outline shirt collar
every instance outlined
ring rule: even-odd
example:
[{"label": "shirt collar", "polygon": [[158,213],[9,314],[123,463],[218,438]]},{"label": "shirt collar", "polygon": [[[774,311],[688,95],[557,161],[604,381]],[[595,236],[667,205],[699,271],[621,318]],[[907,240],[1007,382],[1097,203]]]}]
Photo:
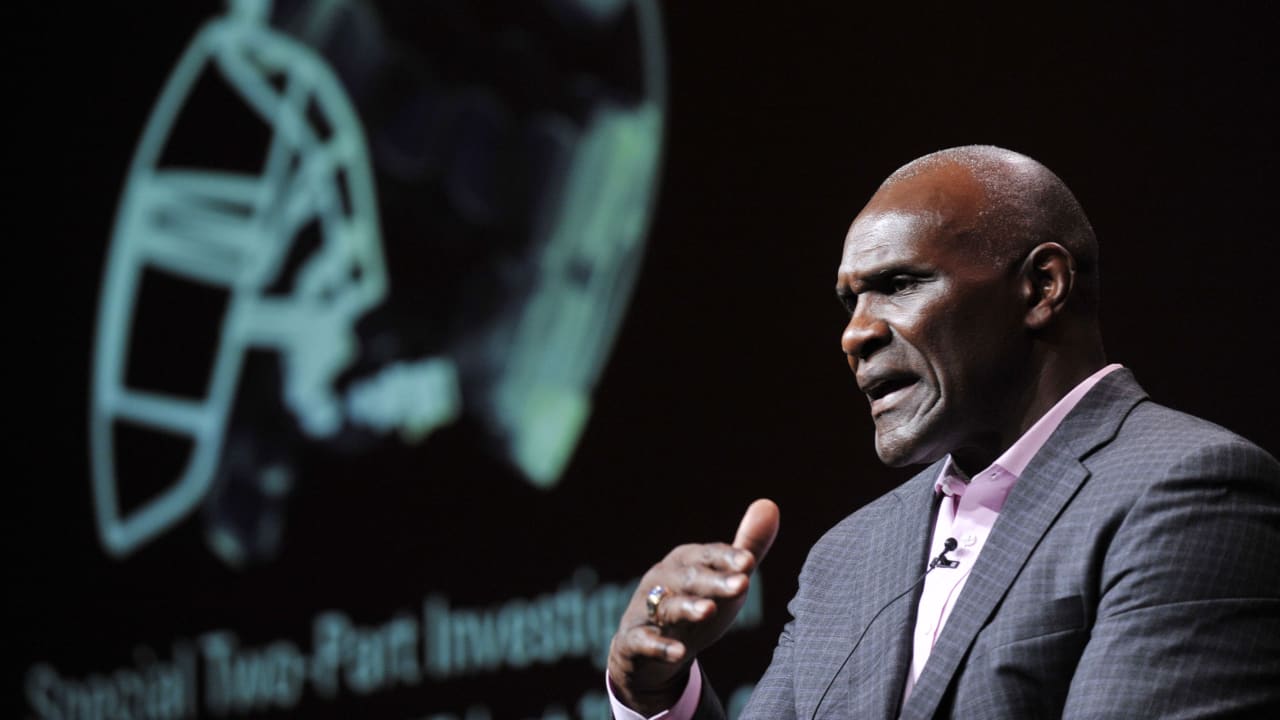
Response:
[{"label": "shirt collar", "polygon": [[[1080,401],[1102,378],[1123,366],[1113,362],[1086,378],[1060,399],[990,466],[975,477],[1001,477],[1007,475],[1012,480],[1018,479],[1029,463],[1069,413]],[[955,463],[950,453],[935,483],[935,492],[953,496],[961,496],[971,480]]]}]

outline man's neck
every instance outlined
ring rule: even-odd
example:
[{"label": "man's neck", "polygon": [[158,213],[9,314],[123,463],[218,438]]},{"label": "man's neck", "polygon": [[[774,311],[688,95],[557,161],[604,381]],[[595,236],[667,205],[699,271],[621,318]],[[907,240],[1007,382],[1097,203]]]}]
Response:
[{"label": "man's neck", "polygon": [[1009,428],[1005,433],[992,433],[988,441],[953,450],[950,455],[956,466],[969,476],[980,473],[1023,437],[1027,431],[1064,397],[1082,382],[1107,365],[1100,346],[1097,352],[1070,362],[1047,362],[1039,366],[1041,370],[1033,375],[1024,386],[1027,390],[1010,405],[1012,419],[1005,426]]}]

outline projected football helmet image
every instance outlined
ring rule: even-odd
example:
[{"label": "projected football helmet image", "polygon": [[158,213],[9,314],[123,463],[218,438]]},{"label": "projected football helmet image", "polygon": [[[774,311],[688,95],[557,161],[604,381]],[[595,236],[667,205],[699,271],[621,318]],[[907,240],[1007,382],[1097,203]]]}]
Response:
[{"label": "projected football helmet image", "polygon": [[559,481],[589,415],[591,397],[631,293],[654,195],[664,116],[662,39],[653,1],[561,0],[524,3],[377,3],[354,0],[241,1],[201,26],[167,79],[143,131],[126,177],[107,254],[98,310],[90,407],[91,478],[99,539],[110,556],[125,557],[202,508],[209,547],[231,565],[271,558],[282,535],[286,498],[299,478],[293,458],[313,444],[357,450],[391,434],[414,444],[438,428],[467,417],[485,431],[489,447],[530,483],[548,489]]}]

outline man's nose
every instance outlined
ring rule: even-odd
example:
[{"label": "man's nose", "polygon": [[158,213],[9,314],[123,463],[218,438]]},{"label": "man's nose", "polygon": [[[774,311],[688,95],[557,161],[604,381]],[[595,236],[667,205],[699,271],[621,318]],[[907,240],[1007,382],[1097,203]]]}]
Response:
[{"label": "man's nose", "polygon": [[851,361],[865,359],[889,342],[890,330],[886,322],[860,304],[851,317],[841,337],[841,347]]}]

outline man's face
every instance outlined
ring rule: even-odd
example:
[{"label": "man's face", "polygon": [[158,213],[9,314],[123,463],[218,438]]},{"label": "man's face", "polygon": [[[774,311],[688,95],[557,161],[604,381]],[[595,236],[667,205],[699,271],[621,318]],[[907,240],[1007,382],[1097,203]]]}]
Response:
[{"label": "man's face", "polygon": [[841,342],[860,389],[867,395],[876,429],[876,450],[882,461],[893,466],[930,462],[950,452],[969,473],[983,469],[1017,434],[1010,422],[1025,399],[1016,389],[1030,386],[1024,370],[1029,366],[1017,284],[1007,264],[995,261],[968,238],[979,198],[939,194],[936,184],[926,193],[909,188],[879,193],[853,223],[846,237],[836,291],[851,314]]}]

